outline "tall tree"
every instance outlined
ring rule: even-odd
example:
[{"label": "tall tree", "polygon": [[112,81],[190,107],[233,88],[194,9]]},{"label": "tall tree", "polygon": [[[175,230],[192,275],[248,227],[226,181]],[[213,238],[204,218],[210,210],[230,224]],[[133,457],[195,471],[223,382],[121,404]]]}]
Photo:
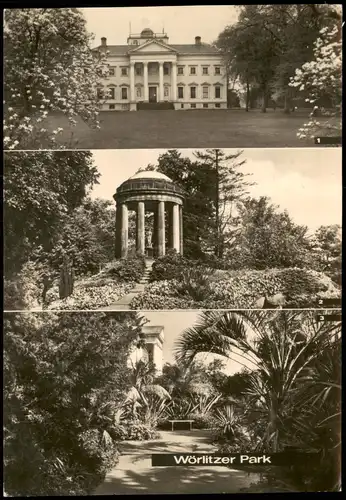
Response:
[{"label": "tall tree", "polygon": [[307,227],[295,224],[286,211],[280,212],[276,206],[272,204],[267,197],[260,197],[259,199],[249,198],[245,200],[238,206],[240,222],[240,228],[237,238],[237,247],[228,255],[237,267],[248,267],[254,269],[260,269],[280,267],[300,267],[309,262],[309,252],[310,244],[307,235]]},{"label": "tall tree", "polygon": [[55,138],[62,128],[50,131],[45,123],[52,112],[60,111],[65,114],[71,125],[76,125],[76,115],[93,127],[98,127],[99,99],[97,89],[101,83],[101,75],[107,73],[104,53],[93,53],[91,49],[92,35],[87,32],[85,19],[81,11],[75,8],[36,8],[32,9],[6,9],[5,14],[4,41],[4,63],[5,79],[4,90],[5,132],[4,140],[6,149],[24,149],[29,148],[38,149],[43,146],[54,146]]},{"label": "tall tree", "polygon": [[235,209],[237,203],[247,195],[246,188],[254,184],[246,179],[250,174],[243,173],[240,169],[245,164],[246,160],[240,159],[242,152],[226,155],[221,149],[209,149],[204,152],[196,151],[195,156],[199,163],[209,168],[210,172],[210,183],[213,188],[211,196],[214,206],[214,219],[212,229],[212,240],[214,243],[214,255],[222,259],[226,249],[234,240],[237,229],[238,218]]},{"label": "tall tree", "polygon": [[47,252],[51,251],[54,238],[59,231],[62,223],[82,202],[88,191],[98,180],[99,175],[93,162],[92,153],[84,151],[37,151],[33,152],[5,152],[4,187],[5,262],[5,274],[8,276],[20,270],[22,264],[40,250]]}]

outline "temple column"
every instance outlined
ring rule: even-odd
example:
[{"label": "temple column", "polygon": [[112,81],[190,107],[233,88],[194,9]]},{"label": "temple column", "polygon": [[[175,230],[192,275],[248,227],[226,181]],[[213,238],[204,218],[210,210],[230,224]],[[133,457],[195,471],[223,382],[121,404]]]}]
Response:
[{"label": "temple column", "polygon": [[149,99],[148,80],[148,62],[143,62],[143,68],[144,86],[144,101],[148,101]]},{"label": "temple column", "polygon": [[116,243],[115,241],[116,246],[115,251],[115,257],[120,259],[121,255],[121,207],[120,203],[117,203],[116,208]]},{"label": "temple column", "polygon": [[164,201],[160,201],[158,207],[158,255],[159,257],[165,255],[165,203]]},{"label": "temple column", "polygon": [[164,87],[163,85],[164,81],[163,62],[159,62],[159,101],[162,102],[164,101]]},{"label": "temple column", "polygon": [[172,228],[171,227],[172,235],[172,241],[173,245],[171,246],[178,252],[176,253],[180,253],[180,208],[178,204],[174,204],[173,207]]},{"label": "temple column", "polygon": [[179,226],[180,232],[179,230],[180,244],[180,254],[183,255],[183,211],[182,206],[179,206]]},{"label": "temple column", "polygon": [[126,258],[128,253],[128,209],[127,204],[123,203],[119,206],[121,206],[121,258]]},{"label": "temple column", "polygon": [[177,66],[176,62],[172,62],[172,100],[175,101],[177,100]]},{"label": "temple column", "polygon": [[135,101],[135,69],[134,64],[132,61],[130,64],[130,101],[133,102]]},{"label": "temple column", "polygon": [[153,214],[153,249],[154,257],[157,257],[158,253],[158,207],[155,207]]},{"label": "temple column", "polygon": [[173,248],[173,229],[172,231],[173,225],[173,207],[171,203],[167,206],[168,216],[168,223],[167,234],[168,238],[167,245],[168,243],[168,248],[171,249]]},{"label": "temple column", "polygon": [[137,221],[136,225],[137,235],[137,243],[136,247],[137,251],[138,252],[142,255],[146,254],[145,253],[145,206],[144,202],[139,201],[137,207]]}]

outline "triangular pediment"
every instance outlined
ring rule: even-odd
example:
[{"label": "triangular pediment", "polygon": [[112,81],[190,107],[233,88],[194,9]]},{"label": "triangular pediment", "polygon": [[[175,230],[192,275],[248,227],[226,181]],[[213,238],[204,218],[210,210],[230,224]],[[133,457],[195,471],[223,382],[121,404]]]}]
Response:
[{"label": "triangular pediment", "polygon": [[166,44],[162,42],[160,42],[156,40],[148,40],[148,41],[141,45],[140,45],[133,49],[129,51],[129,54],[148,53],[152,52],[173,53],[177,53],[177,51]]}]

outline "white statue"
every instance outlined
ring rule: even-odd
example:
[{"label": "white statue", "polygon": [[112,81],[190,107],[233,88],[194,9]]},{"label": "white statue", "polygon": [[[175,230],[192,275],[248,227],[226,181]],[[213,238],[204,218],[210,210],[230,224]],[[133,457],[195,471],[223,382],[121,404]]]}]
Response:
[{"label": "white statue", "polygon": [[150,230],[148,230],[147,235],[147,247],[151,248],[152,246],[152,231]]}]

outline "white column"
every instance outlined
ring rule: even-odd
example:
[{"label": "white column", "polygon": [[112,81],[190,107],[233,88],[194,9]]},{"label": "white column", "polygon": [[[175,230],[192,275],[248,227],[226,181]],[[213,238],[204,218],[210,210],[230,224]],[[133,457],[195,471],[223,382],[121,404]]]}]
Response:
[{"label": "white column", "polygon": [[121,257],[123,258],[127,257],[128,251],[128,208],[127,206],[124,202],[121,206]]},{"label": "white column", "polygon": [[161,344],[156,342],[153,346],[153,362],[155,366],[157,373],[158,374],[162,374],[163,362],[163,355],[162,346]]},{"label": "white column", "polygon": [[173,62],[172,63],[172,100],[175,101],[177,100],[177,65],[175,61]]},{"label": "white column", "polygon": [[135,77],[134,64],[132,61],[130,64],[130,101],[133,102],[135,101]]},{"label": "white column", "polygon": [[144,85],[144,101],[148,101],[149,100],[148,87],[148,62],[143,62],[143,67]]},{"label": "white column", "polygon": [[159,62],[159,101],[164,101],[164,90],[163,81],[164,77],[163,70],[163,62]]},{"label": "white column", "polygon": [[138,202],[137,211],[137,251],[142,255],[146,254],[145,253],[145,206],[144,202],[140,201]]},{"label": "white column", "polygon": [[158,255],[159,257],[165,255],[165,202],[163,201],[159,201],[158,210]]},{"label": "white column", "polygon": [[174,204],[173,207],[172,227],[171,229],[173,237],[172,239],[173,245],[172,245],[175,250],[179,253],[180,253],[180,219],[179,208],[180,208],[178,204]]}]

